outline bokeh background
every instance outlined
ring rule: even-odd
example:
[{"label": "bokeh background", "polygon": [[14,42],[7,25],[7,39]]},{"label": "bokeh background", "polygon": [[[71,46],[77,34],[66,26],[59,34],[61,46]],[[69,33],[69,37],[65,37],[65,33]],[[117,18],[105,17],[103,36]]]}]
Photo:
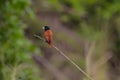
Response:
[{"label": "bokeh background", "polygon": [[120,0],[0,0],[0,80],[90,80],[86,76],[71,64],[66,58],[59,54],[59,52],[54,48],[48,48],[47,44],[32,35],[36,34],[43,37],[43,32],[42,27],[46,25],[50,27],[53,31],[54,35],[53,40],[53,44],[66,54],[72,60],[84,70],[92,79],[97,80],[120,80]]}]

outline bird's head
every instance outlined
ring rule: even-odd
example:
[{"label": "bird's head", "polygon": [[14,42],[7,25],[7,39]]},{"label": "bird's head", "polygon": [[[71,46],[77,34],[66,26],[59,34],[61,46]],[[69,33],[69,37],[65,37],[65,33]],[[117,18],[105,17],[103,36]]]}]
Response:
[{"label": "bird's head", "polygon": [[50,27],[48,26],[44,26],[43,29],[45,31],[50,30]]}]

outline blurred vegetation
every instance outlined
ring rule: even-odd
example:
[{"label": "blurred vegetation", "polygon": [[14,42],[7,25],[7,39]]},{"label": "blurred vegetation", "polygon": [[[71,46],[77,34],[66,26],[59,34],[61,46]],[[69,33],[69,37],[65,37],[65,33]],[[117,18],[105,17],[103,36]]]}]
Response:
[{"label": "blurred vegetation", "polygon": [[[120,0],[33,0],[32,2],[28,0],[0,0],[0,55],[0,79],[3,80],[35,80],[39,78],[38,71],[36,67],[32,61],[31,56],[32,53],[38,53],[40,52],[37,47],[34,44],[37,44],[38,46],[39,40],[38,42],[31,37],[30,39],[35,43],[33,44],[26,37],[29,37],[35,33],[42,33],[41,26],[46,25],[47,19],[45,23],[44,21],[46,17],[40,18],[40,20],[35,18],[41,16],[42,12],[45,16],[49,15],[52,17],[47,17],[48,19],[48,23],[51,23],[51,19],[49,22],[49,18],[53,19],[54,15],[53,13],[57,14],[59,21],[60,22],[63,27],[62,27],[64,30],[64,26],[68,29],[70,29],[72,33],[73,32],[77,33],[79,36],[84,42],[84,46],[81,46],[81,44],[77,43],[73,36],[75,35],[69,35],[64,33],[66,32],[61,33],[61,31],[56,31],[55,38],[55,42],[63,48],[64,48],[63,50],[69,53],[68,55],[72,58],[80,56],[80,60],[76,59],[76,63],[86,70],[86,71],[93,79],[98,80],[118,80],[120,79],[119,74],[120,76],[120,62],[119,64],[120,58],[120,22],[120,5],[119,7]],[[66,63],[61,64],[63,67],[68,66],[70,67],[70,65],[66,65]],[[47,51],[42,47],[43,52],[46,53]],[[66,47],[67,44],[71,45],[71,49],[69,46]],[[45,80],[42,77],[38,80]],[[68,52],[69,51],[65,49],[70,49],[71,51],[72,52]],[[25,36],[24,30],[26,30],[26,36]],[[87,80],[85,76],[83,80]],[[76,49],[72,51],[73,48],[77,48]],[[54,54],[48,54],[52,56]],[[36,15],[33,13],[36,12]],[[83,53],[84,55],[84,60],[83,57]],[[33,3],[32,7],[31,3]],[[40,44],[41,46],[44,44]],[[78,54],[76,53],[80,53],[80,55]],[[56,60],[56,64],[58,64],[57,62]],[[50,53],[49,49],[48,52]],[[55,60],[54,58],[53,61]]]},{"label": "blurred vegetation", "polygon": [[[46,12],[49,11],[48,12],[52,11],[55,13],[59,14],[61,23],[68,28],[78,33],[82,38],[85,42],[88,47],[87,51],[86,62],[86,68],[87,72],[91,75],[97,80],[112,80],[117,79],[119,80],[120,70],[119,72],[120,50],[120,23],[119,25],[120,17],[120,7],[119,5],[120,1],[118,0],[50,0],[52,1],[44,0],[39,0],[39,1],[44,9],[43,12],[46,10]],[[111,54],[112,58],[105,63],[104,68],[94,71],[97,66],[98,68],[98,64],[93,64],[98,62],[100,62],[103,58],[103,62],[104,64],[104,59],[107,59]],[[108,69],[113,70],[113,74],[109,79],[106,74],[106,73],[111,71]],[[117,76],[113,77],[115,72],[116,73],[117,73]],[[104,56],[108,53],[110,53],[110,55]],[[116,72],[116,69],[117,70],[119,71]],[[66,41],[67,43],[67,38]],[[48,8],[49,10],[47,10]],[[100,61],[99,60],[100,58]]]},{"label": "blurred vegetation", "polygon": [[30,5],[31,5],[31,2],[28,0],[0,0],[0,46],[1,44],[0,49],[0,80],[34,80],[38,79],[38,78],[36,74],[37,70],[32,61],[31,54],[37,52],[38,54],[39,50],[34,46],[36,45],[31,44],[29,40],[25,38],[24,33],[24,29],[28,26],[24,22],[22,18],[23,17],[31,18],[32,21],[34,15]]}]

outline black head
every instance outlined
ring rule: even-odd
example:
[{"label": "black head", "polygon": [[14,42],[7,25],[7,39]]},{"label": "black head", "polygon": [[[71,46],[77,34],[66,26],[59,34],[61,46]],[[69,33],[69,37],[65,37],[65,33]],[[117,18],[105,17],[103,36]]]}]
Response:
[{"label": "black head", "polygon": [[43,29],[45,31],[50,30],[50,27],[48,26],[44,26]]}]

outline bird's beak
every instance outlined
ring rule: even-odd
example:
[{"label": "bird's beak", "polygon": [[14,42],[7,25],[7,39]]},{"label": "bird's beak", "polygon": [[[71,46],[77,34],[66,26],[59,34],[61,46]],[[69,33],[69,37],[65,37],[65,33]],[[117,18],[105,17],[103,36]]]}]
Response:
[{"label": "bird's beak", "polygon": [[45,30],[44,26],[42,29]]}]

